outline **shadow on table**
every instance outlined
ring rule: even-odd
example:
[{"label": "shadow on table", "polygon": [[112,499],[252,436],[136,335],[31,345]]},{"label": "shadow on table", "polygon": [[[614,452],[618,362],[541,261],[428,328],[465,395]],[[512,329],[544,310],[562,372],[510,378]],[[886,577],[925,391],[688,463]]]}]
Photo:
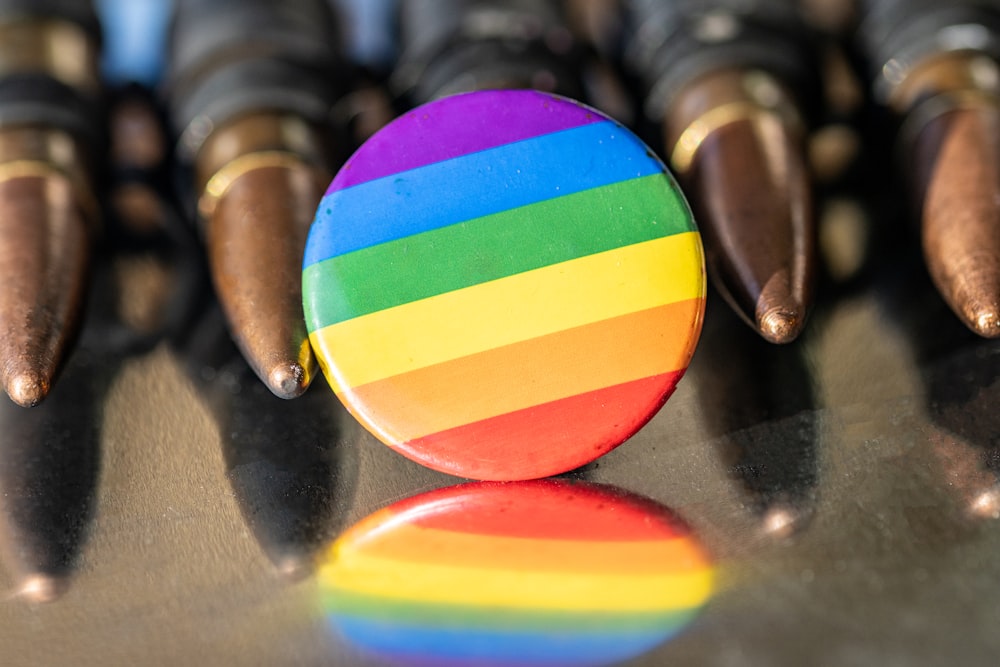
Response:
[{"label": "shadow on table", "polygon": [[138,237],[109,220],[105,241],[96,248],[84,319],[73,348],[45,400],[33,408],[23,408],[0,396],[0,555],[15,584],[14,595],[38,602],[52,600],[67,589],[85,542],[95,513],[95,498],[100,475],[102,428],[106,399],[120,368],[128,358],[148,352],[171,331],[183,325],[190,277],[198,272],[188,263],[192,249],[185,232],[176,226],[176,220]]},{"label": "shadow on table", "polygon": [[1000,367],[1000,340],[983,339],[967,329],[951,311],[935,289],[923,264],[919,248],[913,243],[902,266],[897,270],[882,277],[886,287],[882,304],[888,317],[909,342],[923,384],[926,414],[932,425],[927,435],[934,468],[940,472],[942,485],[954,491],[957,500],[968,518],[1000,518]]},{"label": "shadow on table", "polygon": [[749,507],[759,518],[762,530],[777,536],[787,536],[804,527],[813,515],[819,478],[818,457],[819,431],[815,391],[805,352],[809,328],[797,342],[781,346],[766,342],[734,314],[717,293],[710,293],[703,334],[688,376],[695,386],[705,425],[730,475],[750,497]]},{"label": "shadow on table", "polygon": [[337,531],[353,496],[358,465],[356,456],[341,442],[338,422],[344,411],[320,373],[306,394],[291,401],[275,397],[253,373],[230,338],[219,306],[213,301],[206,304],[196,324],[175,342],[176,351],[216,422],[228,477],[245,521],[268,558],[281,575],[296,578],[309,574],[318,551]]}]

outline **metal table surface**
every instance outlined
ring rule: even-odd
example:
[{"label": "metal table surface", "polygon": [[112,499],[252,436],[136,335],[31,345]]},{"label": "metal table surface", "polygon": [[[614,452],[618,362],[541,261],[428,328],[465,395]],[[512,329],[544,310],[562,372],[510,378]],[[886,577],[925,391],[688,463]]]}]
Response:
[{"label": "metal table surface", "polygon": [[[689,527],[713,560],[716,586],[710,599],[683,632],[627,663],[631,665],[983,665],[994,664],[1000,651],[1000,542],[998,464],[1000,343],[977,339],[962,328],[933,291],[911,237],[891,242],[885,232],[860,271],[845,283],[826,279],[806,335],[792,347],[769,347],[733,316],[717,294],[710,294],[705,329],[693,363],[672,399],[634,438],[600,460],[566,476],[615,486],[671,508]],[[321,604],[315,564],[340,531],[380,508],[415,494],[462,481],[418,466],[378,443],[347,416],[321,378],[303,398],[288,402],[274,398],[253,378],[229,341],[217,310],[206,295],[190,246],[178,253],[135,250],[101,257],[79,346],[45,403],[27,411],[4,400],[0,416],[0,591],[0,663],[7,667],[58,665],[375,665],[386,664],[349,643],[330,623]],[[38,604],[38,562],[61,576],[57,600]],[[186,319],[162,336],[155,319],[179,305]]]}]

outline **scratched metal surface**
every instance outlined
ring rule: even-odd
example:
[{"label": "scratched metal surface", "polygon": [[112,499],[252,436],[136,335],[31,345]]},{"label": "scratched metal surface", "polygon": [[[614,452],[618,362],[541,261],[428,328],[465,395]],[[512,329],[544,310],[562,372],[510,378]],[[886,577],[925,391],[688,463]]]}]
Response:
[{"label": "scratched metal surface", "polygon": [[[714,558],[719,586],[700,614],[682,633],[628,665],[937,665],[992,665],[1000,651],[1000,528],[997,484],[1000,344],[975,339],[957,324],[928,283],[912,238],[873,245],[870,260],[845,283],[828,280],[802,343],[780,349],[762,344],[712,293],[704,335],[690,371],[669,403],[634,439],[573,476],[611,484],[664,504],[685,520]],[[191,245],[136,251],[103,255],[78,350],[44,405],[25,411],[4,400],[0,418],[0,591],[0,663],[7,667],[62,665],[379,665],[343,641],[325,620],[312,562],[341,530],[377,509],[422,491],[459,482],[404,460],[366,434],[343,413],[322,380],[296,402],[275,400],[252,378],[230,344],[205,289]],[[64,591],[53,603],[37,604],[16,593],[36,563],[44,561],[64,576]]]}]

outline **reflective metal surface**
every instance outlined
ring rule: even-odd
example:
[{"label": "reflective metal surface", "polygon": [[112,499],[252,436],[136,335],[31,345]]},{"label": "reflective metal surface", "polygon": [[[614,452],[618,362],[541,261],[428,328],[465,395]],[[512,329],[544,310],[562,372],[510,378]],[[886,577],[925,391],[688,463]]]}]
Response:
[{"label": "reflective metal surface", "polygon": [[[894,226],[870,237],[903,239],[874,246],[868,265],[849,284],[824,283],[809,329],[794,346],[772,347],[737,320],[716,295],[710,295],[705,332],[691,368],[671,401],[637,436],[610,454],[565,478],[609,485],[669,509],[691,529],[714,563],[716,589],[698,615],[677,635],[624,665],[993,664],[1000,648],[1000,583],[999,384],[1000,344],[974,337],[951,314],[930,285],[912,234]],[[332,541],[348,527],[389,504],[462,481],[420,467],[379,444],[346,415],[322,380],[294,402],[276,399],[255,379],[229,340],[190,246],[126,249],[102,258],[79,345],[48,400],[29,410],[5,403],[0,413],[0,588],[0,664],[10,667],[49,665],[379,665],[326,620],[317,568]],[[148,333],[136,332],[136,307],[166,318]]]}]

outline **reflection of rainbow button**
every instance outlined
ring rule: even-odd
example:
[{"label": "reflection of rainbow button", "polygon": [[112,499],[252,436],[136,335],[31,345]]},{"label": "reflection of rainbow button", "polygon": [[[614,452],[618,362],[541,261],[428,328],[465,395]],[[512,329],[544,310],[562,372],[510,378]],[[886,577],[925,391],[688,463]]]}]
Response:
[{"label": "reflection of rainbow button", "polygon": [[446,98],[407,113],[371,138],[343,167],[320,204],[306,249],[303,279],[304,307],[311,340],[331,385],[350,410],[375,435],[404,454],[435,469],[477,479],[525,479],[559,473],[589,462],[626,440],[656,412],[686,369],[700,330],[705,290],[702,250],[687,205],[660,161],[629,131],[595,111],[568,100],[533,91],[485,91]]},{"label": "reflection of rainbow button", "polygon": [[403,501],[370,516],[347,531],[332,547],[319,575],[325,610],[334,626],[350,641],[365,650],[403,665],[605,665],[640,655],[676,634],[691,621],[713,591],[713,569],[706,555],[687,528],[667,508],[608,487],[556,480],[508,484],[480,483],[448,488]]}]

